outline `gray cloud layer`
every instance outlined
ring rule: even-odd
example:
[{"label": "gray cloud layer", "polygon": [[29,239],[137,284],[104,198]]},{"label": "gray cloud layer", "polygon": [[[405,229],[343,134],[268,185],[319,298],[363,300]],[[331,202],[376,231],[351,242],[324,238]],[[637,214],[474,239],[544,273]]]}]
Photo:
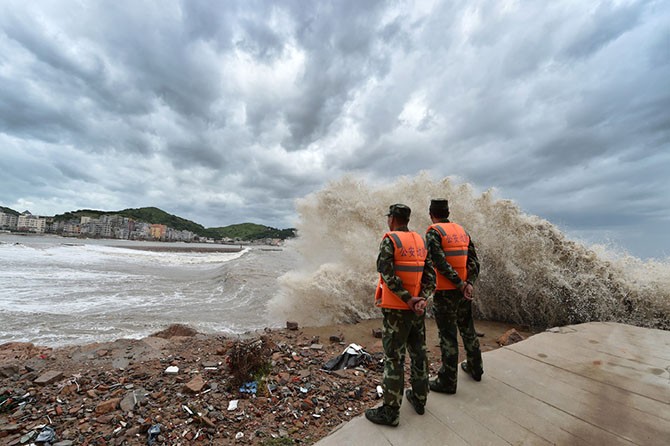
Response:
[{"label": "gray cloud layer", "polygon": [[154,205],[212,227],[251,220],[282,227],[293,224],[293,200],[317,189],[327,181],[352,171],[377,182],[426,170],[438,178],[453,174],[481,188],[497,187],[501,195],[589,240],[611,239],[641,256],[668,256],[670,240],[666,232],[670,209],[670,4],[661,1],[545,2],[502,1],[438,2],[271,2],[255,1],[186,1],[127,2],[3,1],[0,10],[0,204],[47,215],[79,208],[115,209]]}]

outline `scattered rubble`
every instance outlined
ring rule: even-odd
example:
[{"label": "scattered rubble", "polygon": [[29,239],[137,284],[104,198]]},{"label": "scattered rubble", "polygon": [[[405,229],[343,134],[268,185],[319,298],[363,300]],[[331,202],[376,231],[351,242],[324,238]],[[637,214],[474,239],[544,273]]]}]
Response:
[{"label": "scattered rubble", "polygon": [[[45,439],[53,433],[52,446],[191,445],[269,445],[313,444],[338,426],[379,403],[381,397],[382,357],[381,342],[369,327],[349,337],[358,344],[343,345],[344,333],[330,336],[331,343],[323,343],[308,329],[269,329],[238,338],[200,334],[185,326],[172,326],[154,336],[139,340],[124,339],[111,342],[51,349],[27,343],[0,344],[0,444],[11,446],[31,445],[42,435]],[[347,369],[324,370],[325,363],[346,356]],[[430,367],[433,375],[439,367],[439,353],[432,352]]]},{"label": "scattered rubble", "polygon": [[[296,330],[267,330],[260,336],[234,340],[221,336],[203,336],[182,328],[170,327],[158,336],[140,340],[121,340],[111,343],[69,347],[40,354],[41,367],[26,367],[32,358],[31,354],[13,354],[17,346],[0,345],[0,443],[11,446],[33,444],[39,436],[53,435],[50,445],[99,445],[276,444],[312,444],[343,422],[350,420],[378,402],[378,387],[381,378],[380,351],[370,364],[335,373],[322,370],[324,363],[341,353],[342,346],[335,343],[328,345],[318,344],[318,337],[309,337]],[[23,353],[38,351],[31,344],[18,349]],[[124,368],[117,368],[119,357],[128,360]],[[10,355],[2,355],[9,348],[14,349]]]},{"label": "scattered rubble", "polygon": [[287,321],[286,324],[286,328],[289,330],[298,330],[299,326],[297,322]]},{"label": "scattered rubble", "polygon": [[513,344],[521,341],[526,339],[514,329],[510,329],[495,340],[501,346],[505,346]]}]

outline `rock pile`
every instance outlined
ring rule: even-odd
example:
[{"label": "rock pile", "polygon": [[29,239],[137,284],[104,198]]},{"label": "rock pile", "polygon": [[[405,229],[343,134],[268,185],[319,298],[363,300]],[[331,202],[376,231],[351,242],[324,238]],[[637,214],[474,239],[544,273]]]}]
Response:
[{"label": "rock pile", "polygon": [[[357,340],[362,346],[369,342],[373,361],[365,367],[327,372],[321,369],[325,362],[341,353],[345,346],[343,342],[319,343],[318,337],[309,337],[290,327],[283,330],[266,330],[262,335],[241,339],[202,335],[183,328],[173,328],[141,340],[120,340],[110,343],[68,347],[54,350],[29,344],[13,343],[0,346],[0,443],[10,446],[35,444],[70,445],[125,445],[252,444],[269,445],[312,444],[329,433],[332,429],[378,403],[377,387],[380,383],[382,373],[380,344],[375,339]],[[53,434],[50,441],[36,441],[49,435],[49,428]],[[333,338],[342,339],[341,334],[334,334]],[[239,373],[247,364],[253,366]]]}]

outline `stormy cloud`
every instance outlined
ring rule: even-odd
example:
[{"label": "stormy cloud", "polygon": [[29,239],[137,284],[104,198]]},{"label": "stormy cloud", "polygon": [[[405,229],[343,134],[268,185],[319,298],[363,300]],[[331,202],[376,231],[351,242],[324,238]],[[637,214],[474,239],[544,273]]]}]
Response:
[{"label": "stormy cloud", "polygon": [[570,233],[591,242],[611,241],[641,257],[667,257],[670,245],[666,229],[670,211],[670,4],[659,1],[546,2],[502,1],[497,2],[259,1],[26,2],[7,0],[0,5],[0,205],[47,216],[81,208],[119,209],[152,205],[210,227],[252,221],[282,228],[295,224],[294,201],[351,171],[378,184],[425,170],[435,178],[454,176],[480,190],[496,188],[498,196],[515,200],[525,211],[545,217]]}]

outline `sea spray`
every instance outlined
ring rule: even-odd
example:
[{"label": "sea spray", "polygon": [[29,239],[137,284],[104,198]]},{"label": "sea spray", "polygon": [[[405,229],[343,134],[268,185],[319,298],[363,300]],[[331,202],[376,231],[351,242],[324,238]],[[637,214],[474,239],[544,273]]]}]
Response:
[{"label": "sea spray", "polygon": [[379,316],[379,310],[372,303],[377,276],[375,262],[380,240],[387,228],[385,215],[391,203],[405,203],[413,209],[409,228],[423,234],[430,223],[428,209],[431,198],[446,198],[450,200],[451,220],[464,226],[474,240],[483,267],[476,287],[475,311],[480,318],[516,323],[539,328],[592,321],[614,321],[670,330],[670,264],[666,261],[644,261],[600,246],[588,247],[569,238],[548,221],[525,213],[512,201],[497,199],[491,190],[478,195],[469,184],[459,184],[450,179],[434,181],[425,173],[412,178],[404,177],[389,185],[375,188],[350,176],[331,183],[325,188],[300,200],[297,204],[300,220],[297,226],[299,236],[290,245],[300,253],[302,260],[298,268],[281,276],[279,293],[268,304],[270,317],[276,320],[296,319],[305,324],[324,324],[354,321]]}]

